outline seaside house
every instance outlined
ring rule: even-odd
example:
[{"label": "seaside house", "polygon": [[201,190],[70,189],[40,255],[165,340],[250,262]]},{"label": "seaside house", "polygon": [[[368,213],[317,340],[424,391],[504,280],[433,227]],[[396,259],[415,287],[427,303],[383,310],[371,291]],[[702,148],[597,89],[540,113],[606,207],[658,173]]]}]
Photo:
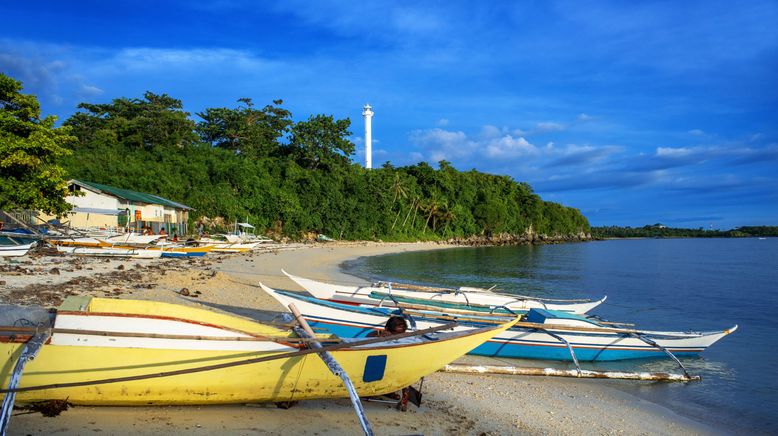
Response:
[{"label": "seaside house", "polygon": [[71,193],[80,192],[84,195],[71,195],[65,198],[67,202],[73,205],[73,209],[62,219],[63,223],[75,228],[86,229],[126,229],[138,231],[148,226],[157,234],[163,227],[168,234],[187,234],[188,213],[193,208],[156,195],[128,190],[91,182],[87,182],[73,179],[68,182],[68,188]]}]

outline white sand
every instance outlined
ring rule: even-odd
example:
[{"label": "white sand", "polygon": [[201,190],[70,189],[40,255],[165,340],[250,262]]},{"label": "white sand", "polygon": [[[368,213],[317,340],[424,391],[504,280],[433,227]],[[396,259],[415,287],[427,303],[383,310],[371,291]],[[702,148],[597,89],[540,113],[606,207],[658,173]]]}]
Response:
[{"label": "white sand", "polygon": [[[667,409],[634,397],[613,388],[613,381],[450,374],[436,373],[426,378],[423,391],[425,400],[421,408],[412,407],[404,414],[385,404],[365,403],[367,415],[377,434],[611,434],[714,434],[715,430],[679,416]],[[87,293],[94,295],[116,295],[126,298],[143,298],[189,304],[212,303],[256,309],[281,309],[277,303],[255,286],[259,281],[283,289],[300,290],[298,286],[280,273],[281,268],[303,276],[340,282],[359,282],[358,278],[342,273],[338,267],[343,261],[359,257],[406,251],[446,248],[436,244],[390,244],[353,243],[305,246],[261,254],[243,254],[213,258],[205,262],[169,261],[160,263],[165,271],[144,269],[144,282],[153,283],[150,290],[119,276],[109,278],[96,290],[93,285]],[[75,407],[54,418],[44,418],[40,414],[20,412],[12,418],[9,434],[82,434],[98,432],[102,434],[152,434],[185,432],[195,434],[361,434],[361,430],[348,400],[319,400],[303,402],[289,410],[280,410],[271,405],[247,406],[173,407]],[[125,264],[125,271],[134,271],[136,263],[148,267],[149,261],[107,262],[88,262],[93,269],[76,269],[62,265],[60,275],[44,274],[51,266],[40,266],[41,258],[26,268],[42,268],[33,276],[3,274],[0,278],[0,301],[18,298],[20,288],[31,283],[62,282],[101,271],[115,271],[119,264]],[[197,298],[194,302],[184,301],[177,293],[184,287]],[[474,356],[465,356],[463,362],[496,361]]]}]

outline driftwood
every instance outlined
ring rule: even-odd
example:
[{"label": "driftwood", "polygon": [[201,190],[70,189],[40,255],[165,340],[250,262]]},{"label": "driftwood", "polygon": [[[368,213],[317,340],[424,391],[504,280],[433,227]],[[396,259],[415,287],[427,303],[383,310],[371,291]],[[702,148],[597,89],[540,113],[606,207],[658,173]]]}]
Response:
[{"label": "driftwood", "polygon": [[477,365],[448,364],[438,372],[473,374],[490,374],[513,375],[536,376],[547,376],[581,378],[597,378],[658,381],[675,381],[680,382],[697,381],[701,380],[701,376],[688,376],[683,374],[679,374],[659,372],[632,372],[610,371],[576,370],[567,370],[551,368],[520,367],[512,366]]}]

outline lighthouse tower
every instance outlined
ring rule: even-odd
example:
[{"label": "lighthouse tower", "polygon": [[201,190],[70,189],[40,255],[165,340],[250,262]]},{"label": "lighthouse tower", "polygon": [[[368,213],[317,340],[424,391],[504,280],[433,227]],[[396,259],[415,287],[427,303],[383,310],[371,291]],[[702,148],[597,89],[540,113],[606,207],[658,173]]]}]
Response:
[{"label": "lighthouse tower", "polygon": [[372,168],[372,142],[371,121],[374,114],[370,105],[366,104],[363,108],[362,114],[365,120],[365,168],[370,169]]}]

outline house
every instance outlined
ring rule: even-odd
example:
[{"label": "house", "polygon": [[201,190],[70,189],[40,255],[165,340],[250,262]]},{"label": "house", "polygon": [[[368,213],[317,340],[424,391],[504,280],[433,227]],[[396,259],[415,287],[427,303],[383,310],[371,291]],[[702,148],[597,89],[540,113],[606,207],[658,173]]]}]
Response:
[{"label": "house", "polygon": [[127,228],[131,230],[139,231],[147,226],[151,228],[154,233],[158,233],[163,227],[168,234],[187,234],[188,213],[193,208],[155,195],[128,190],[91,182],[86,182],[73,179],[68,182],[68,190],[73,193],[80,192],[84,195],[70,195],[66,197],[66,201],[74,206],[67,216],[62,218],[63,223],[69,221],[70,226],[76,228],[97,228],[104,229]]}]

